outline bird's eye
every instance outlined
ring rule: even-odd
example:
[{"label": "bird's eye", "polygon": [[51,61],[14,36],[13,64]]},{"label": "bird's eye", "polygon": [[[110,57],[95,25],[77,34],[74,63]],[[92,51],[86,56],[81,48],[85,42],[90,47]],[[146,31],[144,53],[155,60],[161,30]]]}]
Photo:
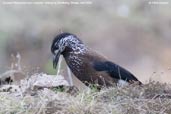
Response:
[{"label": "bird's eye", "polygon": [[57,54],[59,51],[57,48],[54,52],[54,54]]}]

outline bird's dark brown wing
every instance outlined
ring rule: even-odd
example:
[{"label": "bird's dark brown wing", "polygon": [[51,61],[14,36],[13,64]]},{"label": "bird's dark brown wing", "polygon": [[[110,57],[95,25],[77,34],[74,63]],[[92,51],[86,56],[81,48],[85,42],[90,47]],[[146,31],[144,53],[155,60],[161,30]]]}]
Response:
[{"label": "bird's dark brown wing", "polygon": [[125,69],[116,64],[113,63],[109,61],[103,61],[105,62],[100,61],[96,60],[98,61],[94,61],[93,66],[97,71],[104,71],[108,73],[111,77],[117,79],[121,79],[125,81],[138,81],[138,79],[131,73]]},{"label": "bird's dark brown wing", "polygon": [[93,52],[89,53],[90,58],[89,58],[92,63],[91,62],[92,67],[96,70],[94,71],[101,72],[105,72],[111,77],[114,79],[118,79],[117,80],[121,79],[128,82],[137,81],[141,83],[134,75],[127,70],[120,66],[114,63],[109,61],[104,57],[95,52],[91,53]]}]

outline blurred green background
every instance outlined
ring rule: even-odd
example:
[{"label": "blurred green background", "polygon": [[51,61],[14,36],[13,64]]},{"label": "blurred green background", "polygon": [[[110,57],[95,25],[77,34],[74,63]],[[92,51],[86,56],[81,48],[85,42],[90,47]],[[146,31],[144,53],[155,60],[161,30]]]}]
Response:
[{"label": "blurred green background", "polygon": [[0,73],[2,73],[9,69],[12,61],[12,54],[15,56],[18,51],[21,55],[21,67],[27,69],[30,71],[39,68],[41,72],[45,72],[51,74],[55,74],[56,70],[52,70],[52,56],[50,50],[52,40],[61,30],[64,32],[69,32],[75,34],[79,37],[90,47],[99,52],[113,61],[128,69],[136,75],[140,80],[144,82],[150,78],[164,82],[171,82],[171,26],[171,6],[168,0],[168,4],[163,5],[159,4],[149,4],[149,0],[143,0],[139,1],[135,0],[110,0],[106,1],[102,0],[92,0],[92,4],[86,5],[8,5],[0,4]]}]

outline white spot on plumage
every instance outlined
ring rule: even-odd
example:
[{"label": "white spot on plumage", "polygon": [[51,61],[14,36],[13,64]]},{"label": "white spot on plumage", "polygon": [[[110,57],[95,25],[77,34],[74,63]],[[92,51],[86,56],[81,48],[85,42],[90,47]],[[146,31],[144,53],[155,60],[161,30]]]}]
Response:
[{"label": "white spot on plumage", "polygon": [[129,85],[129,83],[121,79],[119,80],[118,81],[117,86],[123,87]]}]

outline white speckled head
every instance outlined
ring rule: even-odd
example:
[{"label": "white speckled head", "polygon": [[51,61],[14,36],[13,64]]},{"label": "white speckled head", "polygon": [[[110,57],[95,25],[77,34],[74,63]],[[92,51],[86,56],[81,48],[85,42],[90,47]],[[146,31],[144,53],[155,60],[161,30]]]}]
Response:
[{"label": "white speckled head", "polygon": [[86,52],[87,47],[84,45],[80,39],[78,39],[78,37],[72,34],[68,33],[61,33],[63,34],[59,34],[58,37],[57,35],[53,41],[51,48],[52,53],[56,54],[54,53],[56,52],[54,51],[59,50],[61,54],[62,53],[66,50],[65,49],[68,51],[71,51],[71,53],[76,53],[74,54],[79,53],[84,53],[85,50]]},{"label": "white speckled head", "polygon": [[63,33],[58,35],[57,35],[54,39],[52,43],[51,50],[52,54],[53,52],[54,58],[54,65],[55,67],[57,63],[59,58],[60,54],[64,54],[63,55],[67,53],[76,54],[82,54],[86,53],[86,52],[88,49],[77,36],[69,33]]}]

